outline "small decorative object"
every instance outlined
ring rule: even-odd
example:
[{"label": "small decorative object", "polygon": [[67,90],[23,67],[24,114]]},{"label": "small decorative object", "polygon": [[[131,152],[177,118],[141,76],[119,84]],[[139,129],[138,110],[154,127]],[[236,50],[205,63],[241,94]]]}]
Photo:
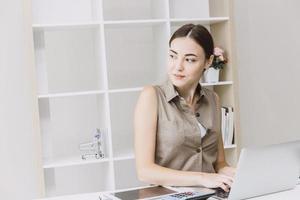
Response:
[{"label": "small decorative object", "polygon": [[227,62],[227,60],[224,55],[224,50],[218,47],[215,47],[214,50],[214,56],[213,61],[211,65],[204,73],[203,78],[203,82],[211,83],[218,82],[219,80],[219,74],[220,70],[224,68],[224,67]]},{"label": "small decorative object", "polygon": [[103,148],[102,143],[102,135],[100,129],[96,129],[94,134],[93,141],[91,142],[79,144],[79,148],[82,154],[81,157],[84,161],[85,160],[88,158],[95,158],[97,159],[104,158]]}]

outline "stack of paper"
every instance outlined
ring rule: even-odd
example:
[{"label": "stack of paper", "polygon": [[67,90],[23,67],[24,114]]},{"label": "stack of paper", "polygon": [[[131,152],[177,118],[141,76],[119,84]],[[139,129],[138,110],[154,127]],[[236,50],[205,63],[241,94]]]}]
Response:
[{"label": "stack of paper", "polygon": [[223,140],[224,146],[232,145],[233,144],[234,134],[234,112],[232,107],[222,107],[221,110],[222,117],[221,120],[221,128]]}]

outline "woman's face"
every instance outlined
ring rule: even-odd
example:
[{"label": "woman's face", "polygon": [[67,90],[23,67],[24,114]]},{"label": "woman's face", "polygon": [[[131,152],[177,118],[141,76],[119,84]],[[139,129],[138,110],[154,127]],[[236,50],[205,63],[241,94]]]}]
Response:
[{"label": "woman's face", "polygon": [[205,59],[205,54],[203,48],[194,41],[193,39],[185,37],[181,37],[173,40],[171,43],[169,51],[168,68],[168,75],[170,79],[175,86],[180,87],[189,86],[199,82],[200,77],[201,78],[204,68],[209,67],[209,60]]}]

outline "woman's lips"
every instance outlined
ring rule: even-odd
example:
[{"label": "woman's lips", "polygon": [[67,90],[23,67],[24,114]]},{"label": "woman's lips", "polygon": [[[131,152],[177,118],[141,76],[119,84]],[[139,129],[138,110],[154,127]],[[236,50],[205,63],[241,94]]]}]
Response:
[{"label": "woman's lips", "polygon": [[174,74],[174,77],[177,79],[183,79],[185,76],[184,75]]}]

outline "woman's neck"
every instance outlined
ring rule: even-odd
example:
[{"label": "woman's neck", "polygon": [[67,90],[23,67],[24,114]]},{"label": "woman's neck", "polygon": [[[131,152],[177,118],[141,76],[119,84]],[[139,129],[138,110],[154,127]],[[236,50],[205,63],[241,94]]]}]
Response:
[{"label": "woman's neck", "polygon": [[196,93],[196,89],[198,85],[198,83],[196,83],[192,85],[188,85],[184,87],[176,87],[176,89],[180,96],[184,98],[187,104],[191,106],[193,105],[195,101],[197,96]]}]

